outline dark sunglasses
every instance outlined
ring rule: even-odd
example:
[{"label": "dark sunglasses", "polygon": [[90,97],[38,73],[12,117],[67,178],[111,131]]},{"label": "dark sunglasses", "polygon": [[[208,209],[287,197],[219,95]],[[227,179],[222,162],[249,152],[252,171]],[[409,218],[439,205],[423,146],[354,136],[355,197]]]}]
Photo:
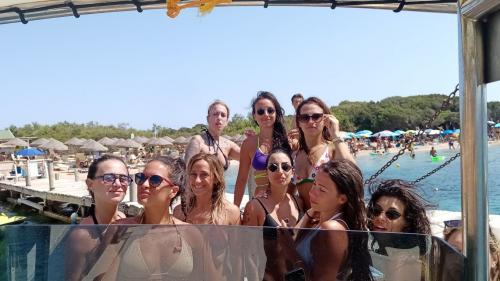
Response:
[{"label": "dark sunglasses", "polygon": [[270,107],[266,108],[268,109],[260,108],[255,112],[259,115],[264,115],[267,110],[267,114],[270,115],[274,114],[276,112],[274,108]]},{"label": "dark sunglasses", "polygon": [[101,176],[97,176],[94,178],[102,179],[103,183],[109,185],[110,185],[114,184],[117,179],[118,179],[121,185],[129,185],[132,181],[131,177],[127,175],[120,174],[106,173]]},{"label": "dark sunglasses", "polygon": [[297,121],[305,123],[310,121],[308,120],[312,120],[313,122],[317,122],[325,115],[322,113],[316,113],[312,114],[301,114],[297,115]]},{"label": "dark sunglasses", "polygon": [[450,228],[457,228],[462,226],[462,221],[460,220],[446,220],[448,221],[444,221],[444,223],[445,227]]},{"label": "dark sunglasses", "polygon": [[173,186],[173,184],[167,179],[159,175],[152,175],[148,177],[143,173],[136,173],[135,176],[135,181],[137,185],[141,185],[144,184],[148,179],[150,187],[155,188],[159,186],[160,186],[163,181],[166,181],[169,186]]},{"label": "dark sunglasses", "polygon": [[[292,168],[293,167],[289,164],[285,162],[281,163],[281,169],[285,172],[287,172],[291,170]],[[273,163],[268,166],[268,170],[272,172],[276,172],[279,168],[279,164],[277,163]]]},{"label": "dark sunglasses", "polygon": [[390,209],[386,211],[385,212],[383,210],[382,208],[374,206],[371,210],[372,215],[375,217],[377,217],[383,213],[383,211],[385,214],[386,218],[392,221],[397,219],[401,217],[403,215],[395,210],[391,209]]}]

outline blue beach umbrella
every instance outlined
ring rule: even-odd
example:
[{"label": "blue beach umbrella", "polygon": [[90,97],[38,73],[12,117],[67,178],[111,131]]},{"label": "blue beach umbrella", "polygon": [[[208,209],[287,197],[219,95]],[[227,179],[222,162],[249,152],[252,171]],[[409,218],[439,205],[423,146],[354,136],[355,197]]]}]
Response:
[{"label": "blue beach umbrella", "polygon": [[493,127],[497,128],[500,128],[500,123],[498,123]]},{"label": "blue beach umbrella", "polygon": [[444,130],[442,133],[442,135],[448,135],[453,134],[456,132],[453,130]]},{"label": "blue beach umbrella", "polygon": [[44,152],[39,150],[35,148],[28,147],[28,148],[23,149],[16,152],[15,153],[16,156],[28,157],[42,155],[46,154]]},{"label": "blue beach umbrella", "polygon": [[395,135],[400,135],[405,134],[405,131],[401,130],[397,130],[393,132]]}]

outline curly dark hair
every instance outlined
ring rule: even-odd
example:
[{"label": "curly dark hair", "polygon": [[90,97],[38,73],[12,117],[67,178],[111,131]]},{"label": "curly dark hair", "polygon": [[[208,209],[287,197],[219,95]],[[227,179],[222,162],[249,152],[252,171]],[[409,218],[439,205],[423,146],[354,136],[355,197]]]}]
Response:
[{"label": "curly dark hair", "polygon": [[[310,97],[301,102],[300,105],[297,107],[296,112],[296,116],[300,115],[301,110],[304,105],[310,104],[314,104],[318,106],[322,109],[324,115],[325,114],[331,114],[331,113],[327,105],[320,99],[316,97]],[[306,144],[304,134],[302,130],[301,128],[300,130],[299,122],[297,118],[295,118],[296,126],[299,130],[300,134],[299,141],[300,149],[305,151],[308,155],[309,149]],[[322,134],[324,140],[330,141],[334,138],[330,135],[330,133],[326,125],[323,129]]]},{"label": "curly dark hair", "polygon": [[330,179],[337,185],[338,192],[347,196],[347,201],[342,208],[342,217],[349,228],[349,238],[348,253],[346,263],[347,267],[353,269],[348,280],[373,280],[369,267],[371,264],[371,258],[368,249],[368,237],[366,221],[366,209],[364,199],[363,178],[362,173],[356,164],[348,160],[343,159],[341,160],[332,160],[320,166],[321,170],[329,175]]},{"label": "curly dark hair", "polygon": [[[257,93],[257,97],[252,100],[252,114],[253,116],[256,112],[255,104],[260,100],[266,99],[271,101],[275,109],[276,118],[273,127],[273,138],[272,149],[277,147],[281,147],[286,149],[291,150],[288,140],[286,131],[284,123],[284,110],[281,106],[277,99],[272,93],[265,91],[261,91]],[[253,121],[257,124],[255,120]]]},{"label": "curly dark hair", "polygon": [[372,229],[373,210],[376,203],[383,196],[394,197],[400,200],[405,205],[405,211],[403,215],[407,223],[406,227],[402,231],[406,233],[431,234],[430,222],[425,211],[433,206],[416,192],[416,187],[412,183],[398,179],[391,179],[389,180],[379,181],[379,182],[371,185],[370,188],[371,198],[368,204],[368,227]]}]

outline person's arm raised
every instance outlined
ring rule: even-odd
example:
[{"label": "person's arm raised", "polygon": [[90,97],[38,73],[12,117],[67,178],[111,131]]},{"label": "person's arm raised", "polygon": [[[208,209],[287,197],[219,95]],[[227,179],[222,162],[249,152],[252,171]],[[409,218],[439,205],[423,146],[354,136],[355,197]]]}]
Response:
[{"label": "person's arm raised", "polygon": [[248,137],[243,143],[241,148],[239,168],[234,192],[234,199],[233,201],[236,206],[240,207],[248,177],[249,172],[251,163],[250,155],[251,149],[251,144],[253,143],[252,138],[256,137]]},{"label": "person's arm raised", "polygon": [[192,137],[186,148],[185,156],[184,158],[186,165],[188,164],[190,159],[195,155],[201,151],[201,145],[200,141],[202,141],[200,136],[198,135],[196,135]]},{"label": "person's arm raised", "polygon": [[339,123],[338,119],[334,116],[330,114],[325,115],[325,125],[328,129],[333,139],[332,144],[335,149],[335,154],[334,158],[338,160],[345,159],[350,161],[356,163],[355,159],[350,152],[348,146],[340,137],[340,130]]}]

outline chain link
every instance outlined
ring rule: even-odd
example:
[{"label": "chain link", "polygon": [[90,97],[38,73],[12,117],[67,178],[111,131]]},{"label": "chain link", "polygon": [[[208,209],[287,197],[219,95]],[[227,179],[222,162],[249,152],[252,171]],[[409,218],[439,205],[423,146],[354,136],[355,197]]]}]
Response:
[{"label": "chain link", "polygon": [[461,155],[460,152],[453,156],[448,160],[442,164],[438,167],[429,172],[423,176],[410,183],[415,184],[421,181],[426,178],[435,173],[449,164]]},{"label": "chain link", "polygon": [[[395,155],[374,174],[370,178],[365,181],[365,186],[371,183],[381,174],[396,161],[397,161],[400,156],[404,154],[407,149],[412,146],[414,142],[420,138],[424,132],[424,130],[430,127],[437,117],[441,112],[449,107],[452,102],[452,100],[456,95],[459,89],[458,83],[455,88],[442,103],[440,108],[433,114],[429,120],[419,127],[419,131],[410,140],[410,141],[405,144],[399,152]],[[454,157],[457,158],[456,154]],[[447,161],[448,163],[452,161]]]}]

